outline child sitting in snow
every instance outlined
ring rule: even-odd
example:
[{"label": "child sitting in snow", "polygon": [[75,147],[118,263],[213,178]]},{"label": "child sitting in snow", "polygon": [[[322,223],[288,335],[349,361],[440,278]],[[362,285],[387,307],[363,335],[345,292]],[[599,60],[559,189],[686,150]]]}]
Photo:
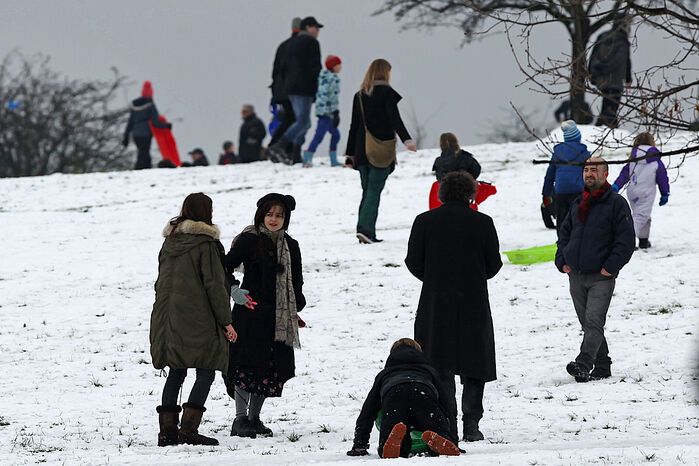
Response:
[{"label": "child sitting in snow", "polygon": [[636,235],[639,240],[638,247],[642,249],[650,248],[649,235],[651,223],[651,214],[655,197],[655,187],[658,186],[661,195],[659,205],[666,205],[669,199],[669,183],[666,168],[660,157],[659,151],[655,146],[654,138],[650,133],[645,132],[638,135],[634,140],[630,158],[634,159],[648,155],[644,160],[626,163],[612,187],[616,193],[628,183],[627,196],[631,207]]},{"label": "child sitting in snow", "polygon": [[316,131],[314,136],[303,156],[303,167],[311,167],[314,154],[318,146],[322,141],[326,133],[330,133],[331,137],[329,155],[332,168],[342,165],[337,161],[337,146],[340,139],[339,127],[339,103],[340,81],[339,74],[342,68],[342,63],[340,57],[333,55],[329,55],[324,62],[327,69],[321,70],[318,79],[318,88],[315,103],[316,114],[318,118]]},{"label": "child sitting in snow", "polygon": [[385,415],[380,428],[378,452],[381,458],[409,457],[411,448],[410,428],[422,432],[422,439],[431,451],[439,455],[459,455],[458,440],[451,438],[449,421],[442,403],[448,397],[441,383],[436,370],[429,365],[419,344],[415,340],[404,338],[394,342],[384,368],[376,377],[373,385],[364,403],[356,424],[353,448],[346,453],[350,456],[362,456],[368,454],[369,440],[373,424],[381,409]]},{"label": "child sitting in snow", "polygon": [[477,181],[481,171],[481,166],[471,153],[461,149],[457,137],[452,133],[444,133],[440,135],[440,146],[441,152],[440,156],[435,159],[432,170],[435,172],[437,181],[441,181],[446,174],[456,171],[466,171]]}]

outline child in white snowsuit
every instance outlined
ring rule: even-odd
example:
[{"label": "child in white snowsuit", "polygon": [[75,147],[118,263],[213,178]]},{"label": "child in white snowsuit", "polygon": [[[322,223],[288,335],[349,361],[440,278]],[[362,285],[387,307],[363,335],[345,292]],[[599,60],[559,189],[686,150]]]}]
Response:
[{"label": "child in white snowsuit", "polygon": [[339,74],[342,68],[341,59],[334,55],[329,55],[325,61],[326,69],[320,71],[315,103],[316,114],[318,118],[316,131],[314,136],[303,156],[303,167],[311,167],[313,156],[318,146],[322,141],[326,133],[330,133],[331,137],[329,154],[332,167],[341,166],[337,159],[337,146],[340,139],[339,124],[339,103],[340,81]]},{"label": "child in white snowsuit", "polygon": [[661,195],[659,205],[662,206],[667,204],[670,194],[668,177],[665,165],[659,155],[659,151],[655,146],[655,141],[650,133],[645,132],[640,134],[635,138],[631,154],[631,160],[646,156],[646,158],[637,162],[633,161],[626,164],[612,186],[613,190],[617,192],[628,183],[627,196],[632,212],[635,232],[639,240],[639,248],[643,249],[650,248],[649,236],[651,223],[651,216],[657,185]]}]

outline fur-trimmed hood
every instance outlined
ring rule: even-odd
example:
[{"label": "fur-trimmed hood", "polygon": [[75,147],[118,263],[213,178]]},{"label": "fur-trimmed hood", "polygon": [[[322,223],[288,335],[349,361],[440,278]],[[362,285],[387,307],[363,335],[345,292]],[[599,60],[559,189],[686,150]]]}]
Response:
[{"label": "fur-trimmed hood", "polygon": [[177,225],[176,229],[168,222],[162,232],[163,237],[167,237],[174,233],[175,234],[207,235],[216,240],[220,240],[220,228],[216,225],[210,225],[204,222],[189,220],[185,220]]}]

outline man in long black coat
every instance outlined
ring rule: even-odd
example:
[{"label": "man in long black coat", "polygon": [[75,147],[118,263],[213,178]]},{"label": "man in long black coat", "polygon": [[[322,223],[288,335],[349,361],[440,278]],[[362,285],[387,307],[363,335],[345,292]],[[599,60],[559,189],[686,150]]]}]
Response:
[{"label": "man in long black coat", "polygon": [[617,127],[619,123],[617,114],[623,90],[625,84],[630,85],[632,81],[631,70],[630,47],[628,36],[628,30],[630,26],[630,20],[625,15],[621,15],[614,21],[612,29],[599,35],[596,41],[589,59],[588,67],[591,83],[597,87],[603,98],[601,111],[596,122],[596,126],[605,125],[612,128]]},{"label": "man in long black coat", "polygon": [[476,181],[466,172],[454,172],[445,177],[440,188],[440,199],[444,204],[439,208],[423,213],[416,218],[412,228],[405,263],[412,274],[423,282],[415,323],[415,339],[421,344],[430,363],[439,372],[445,386],[451,394],[447,408],[454,436],[458,437],[456,423],[457,414],[455,376],[459,374],[464,387],[462,401],[464,441],[484,440],[478,426],[483,414],[482,397],[485,382],[496,380],[494,335],[488,295],[487,280],[495,276],[502,266],[497,235],[492,218],[468,207],[476,191]]},{"label": "man in long black coat", "polygon": [[246,104],[241,111],[241,115],[243,122],[240,128],[239,139],[239,158],[241,163],[246,163],[259,161],[262,149],[262,145],[263,141],[266,136],[266,130],[264,124],[256,114],[252,105]]}]

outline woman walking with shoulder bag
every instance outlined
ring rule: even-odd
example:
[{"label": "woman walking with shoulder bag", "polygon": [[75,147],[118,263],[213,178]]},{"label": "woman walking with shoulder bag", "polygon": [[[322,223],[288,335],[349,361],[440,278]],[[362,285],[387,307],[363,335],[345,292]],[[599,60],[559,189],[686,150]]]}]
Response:
[{"label": "woman walking with shoulder bag", "polygon": [[415,151],[416,147],[401,118],[397,105],[402,98],[389,84],[391,68],[390,63],[383,59],[376,59],[370,65],[366,73],[360,89],[354,96],[351,123],[346,151],[347,163],[360,172],[362,191],[362,198],[359,208],[357,228],[357,237],[360,243],[370,244],[382,241],[377,239],[375,229],[381,193],[389,174],[393,172],[396,162],[396,133],[409,151]]}]

